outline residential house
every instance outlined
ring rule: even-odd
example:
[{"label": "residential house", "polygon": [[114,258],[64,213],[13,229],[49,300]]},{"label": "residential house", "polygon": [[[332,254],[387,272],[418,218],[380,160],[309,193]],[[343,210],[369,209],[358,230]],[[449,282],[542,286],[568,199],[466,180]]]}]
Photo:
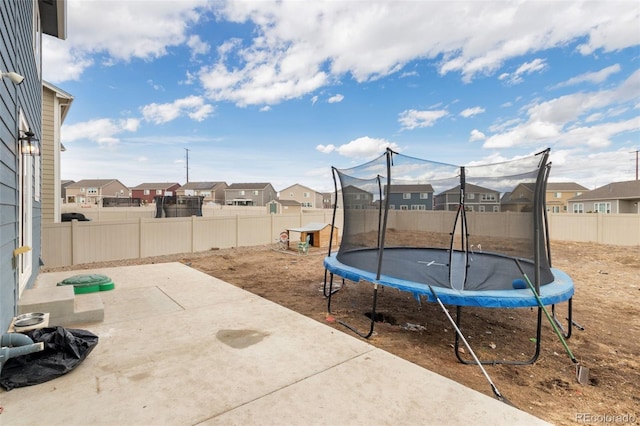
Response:
[{"label": "residential house", "polygon": [[[500,212],[500,193],[498,191],[467,183],[465,186],[465,198],[464,202],[466,211],[485,212]],[[441,210],[454,211],[458,209],[460,202],[460,185],[437,194],[434,199],[434,210]]]},{"label": "residential house", "polygon": [[[66,187],[71,184],[76,182],[72,180],[61,180],[60,185],[60,189],[61,199],[62,203],[66,203],[67,201]],[[62,149],[60,149],[64,152],[66,150]]]},{"label": "residential house", "polygon": [[42,171],[42,221],[50,223],[60,222],[61,218],[60,206],[62,198],[62,192],[60,174],[60,156],[64,148],[60,141],[60,128],[72,104],[74,97],[61,89],[43,80],[42,95],[42,147],[41,151]]},{"label": "residential house", "polygon": [[326,192],[321,194],[322,196],[322,208],[326,209],[330,209],[333,208],[333,203],[334,193],[332,192]]},{"label": "residential house", "polygon": [[373,194],[356,186],[349,185],[338,191],[336,205],[337,203],[338,208],[353,209],[369,209],[376,208],[376,203],[375,205]]},{"label": "residential house", "polygon": [[507,212],[529,212],[533,211],[533,207],[535,188],[535,183],[520,183],[511,191],[504,193],[500,201],[500,211]]},{"label": "residential house", "polygon": [[297,214],[301,213],[302,209],[302,205],[298,201],[292,200],[283,200],[277,199],[270,201],[267,205],[267,211],[272,214]]},{"label": "residential house", "polygon": [[405,184],[401,185],[390,185],[388,200],[390,209],[411,210],[433,210],[433,187],[429,184]]},{"label": "residential house", "polygon": [[225,190],[227,186],[226,182],[188,182],[176,190],[176,195],[197,196],[202,196],[204,204],[216,203],[221,205],[224,204],[225,198]]},{"label": "residential house", "polygon": [[631,213],[640,214],[640,180],[632,181],[614,182],[584,193],[568,200],[569,208],[569,212],[574,213]]},{"label": "residential house", "polygon": [[273,200],[277,199],[277,193],[270,183],[233,183],[225,189],[225,205],[248,206],[265,206]]},{"label": "residential house", "polygon": [[41,157],[34,154],[39,141],[43,139],[42,124],[42,110],[43,100],[41,50],[43,33],[64,40],[66,36],[66,20],[65,1],[56,1],[0,1],[0,26],[2,34],[0,40],[0,143],[0,329],[6,330],[17,311],[18,301],[24,289],[32,286],[40,270],[42,205],[41,182]]},{"label": "residential house", "polygon": [[589,191],[589,189],[583,186],[573,182],[548,182],[546,189],[546,210],[555,213],[564,213],[568,211],[568,200]]},{"label": "residential house", "polygon": [[132,188],[131,189],[131,197],[135,199],[140,199],[143,204],[149,204],[154,202],[154,197],[159,196],[169,196],[176,195],[176,190],[180,188],[180,184],[175,182],[168,183],[143,183]]},{"label": "residential house", "polygon": [[101,205],[102,199],[106,197],[125,198],[131,198],[130,189],[116,179],[85,179],[71,184],[66,187],[68,203],[85,204],[96,204]]},{"label": "residential house", "polygon": [[299,202],[303,208],[324,208],[323,198],[324,200],[323,194],[305,186],[299,184],[295,184],[291,186],[281,190],[278,198],[281,200],[293,200]]}]

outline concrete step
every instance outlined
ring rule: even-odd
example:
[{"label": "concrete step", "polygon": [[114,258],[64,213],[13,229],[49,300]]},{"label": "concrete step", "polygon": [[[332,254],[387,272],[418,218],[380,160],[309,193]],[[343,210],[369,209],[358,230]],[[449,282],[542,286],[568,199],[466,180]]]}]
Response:
[{"label": "concrete step", "polygon": [[29,289],[25,290],[22,295],[18,304],[18,308],[19,314],[31,312],[42,312],[49,313],[49,326],[67,326],[75,324],[93,322],[99,322],[104,320],[104,306],[99,293],[91,293],[75,295],[74,293],[73,286],[57,286]]}]

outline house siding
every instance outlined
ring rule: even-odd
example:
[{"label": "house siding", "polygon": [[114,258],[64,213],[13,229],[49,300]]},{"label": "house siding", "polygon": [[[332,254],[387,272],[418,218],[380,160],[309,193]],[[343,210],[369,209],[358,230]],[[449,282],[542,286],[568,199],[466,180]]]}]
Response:
[{"label": "house siding", "polygon": [[41,143],[42,173],[42,220],[49,223],[58,221],[55,214],[55,196],[59,191],[58,185],[56,185],[54,172],[56,155],[54,147],[54,132],[55,120],[54,116],[55,106],[55,93],[48,89],[43,89],[42,129],[43,137]]},{"label": "house siding", "polygon": [[[323,208],[322,199],[322,194],[318,193],[312,189],[299,184],[295,184],[280,191],[279,199],[284,200],[291,200],[296,201],[302,204],[302,207],[315,208]],[[303,195],[307,193],[307,198]]]},{"label": "house siding", "polygon": [[[19,159],[18,146],[18,110],[21,109],[30,128],[35,134],[36,138],[41,139],[41,116],[42,82],[37,70],[32,41],[32,16],[34,3],[27,1],[2,1],[0,6],[0,66],[3,71],[14,71],[24,76],[26,80],[17,87],[7,78],[0,79],[0,328],[6,330],[17,310],[18,288],[18,274],[12,263],[13,252],[18,246],[18,231],[19,227],[18,208],[18,164]],[[34,200],[32,211],[32,273],[26,287],[31,287],[39,271],[39,260],[41,249],[40,233],[41,217],[41,203]],[[40,167],[40,161],[34,161],[34,167]]]}]

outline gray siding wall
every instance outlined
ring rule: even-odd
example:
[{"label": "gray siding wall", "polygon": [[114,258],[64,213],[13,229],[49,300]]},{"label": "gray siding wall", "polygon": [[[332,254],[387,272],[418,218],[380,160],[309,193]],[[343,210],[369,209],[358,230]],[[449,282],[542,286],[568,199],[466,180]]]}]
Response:
[{"label": "gray siding wall", "polygon": [[[32,46],[32,2],[26,1],[9,0],[0,2],[0,70],[5,71],[14,71],[24,76],[26,80],[18,87],[6,78],[0,79],[0,330],[6,330],[16,312],[18,293],[18,277],[12,263],[13,251],[18,245],[18,110],[21,108],[30,127],[38,139],[41,139],[41,91],[42,83],[38,74]],[[34,201],[32,214],[33,220],[33,272],[28,286],[32,286],[39,271],[39,259],[41,251],[41,214],[40,203]],[[40,167],[40,162],[36,161],[36,167]]]}]

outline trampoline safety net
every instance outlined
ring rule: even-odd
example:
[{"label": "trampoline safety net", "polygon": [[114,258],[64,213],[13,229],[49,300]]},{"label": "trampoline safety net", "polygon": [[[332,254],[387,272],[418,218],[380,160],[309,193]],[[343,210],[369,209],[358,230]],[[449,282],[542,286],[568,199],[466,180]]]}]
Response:
[{"label": "trampoline safety net", "polygon": [[158,196],[154,197],[156,208],[155,218],[172,217],[181,217],[202,216],[203,196]]},{"label": "trampoline safety net", "polygon": [[[545,202],[546,184],[550,168],[548,149],[534,155],[495,164],[458,166],[409,157],[390,150],[370,162],[348,169],[334,169],[336,208],[343,212],[343,232],[337,258],[341,263],[373,273],[404,280],[423,282],[459,290],[484,290],[511,287],[513,278],[520,276],[515,259],[519,260],[537,287],[553,281],[549,251]],[[416,270],[423,275],[415,277]]]}]

